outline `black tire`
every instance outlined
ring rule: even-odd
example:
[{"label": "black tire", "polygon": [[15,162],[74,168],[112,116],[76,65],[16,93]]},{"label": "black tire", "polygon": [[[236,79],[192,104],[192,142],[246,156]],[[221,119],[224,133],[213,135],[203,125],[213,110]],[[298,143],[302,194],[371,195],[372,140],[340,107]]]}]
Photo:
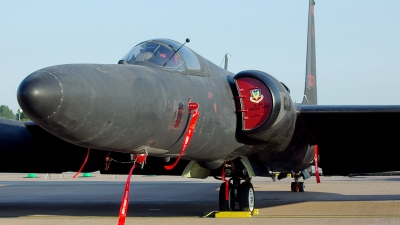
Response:
[{"label": "black tire", "polygon": [[[221,184],[219,194],[219,210],[222,211],[232,211],[231,202],[231,195],[229,194],[229,199],[227,202],[225,195],[226,191],[225,182]],[[229,184],[229,190],[228,190],[230,194],[230,192],[232,188],[232,184],[230,182]]]},{"label": "black tire", "polygon": [[243,182],[240,186],[239,197],[240,209],[243,211],[249,211],[252,215],[254,212],[254,207],[255,199],[254,190],[252,184],[249,182]]},{"label": "black tire", "polygon": [[292,182],[291,185],[291,191],[294,192],[298,192],[298,186],[296,182]]},{"label": "black tire", "polygon": [[305,183],[303,182],[298,182],[298,191],[300,192],[304,192],[305,190]]}]

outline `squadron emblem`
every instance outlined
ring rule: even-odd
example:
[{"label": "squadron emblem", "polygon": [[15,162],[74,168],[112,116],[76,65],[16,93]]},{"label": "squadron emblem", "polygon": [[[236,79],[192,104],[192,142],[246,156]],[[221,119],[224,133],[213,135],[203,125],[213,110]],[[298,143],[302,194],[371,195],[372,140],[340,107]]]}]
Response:
[{"label": "squadron emblem", "polygon": [[250,91],[251,96],[250,94],[250,100],[251,102],[258,103],[262,101],[264,97],[262,94],[260,89],[255,89],[253,90]]}]

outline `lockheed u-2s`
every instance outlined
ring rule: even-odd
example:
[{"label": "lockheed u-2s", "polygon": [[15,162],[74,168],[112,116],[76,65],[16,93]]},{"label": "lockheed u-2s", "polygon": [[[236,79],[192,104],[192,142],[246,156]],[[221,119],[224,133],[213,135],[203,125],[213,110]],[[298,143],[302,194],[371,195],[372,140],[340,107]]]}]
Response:
[{"label": "lockheed u-2s", "polygon": [[[26,172],[51,172],[78,171],[87,153],[91,151],[83,171],[98,171],[112,174],[127,173],[138,156],[147,157],[146,166],[133,171],[137,174],[182,175],[186,177],[203,178],[211,176],[222,180],[219,202],[221,210],[236,210],[253,211],[255,200],[251,179],[255,175],[269,177],[276,172],[280,173],[279,180],[289,173],[293,175],[292,191],[304,191],[305,185],[299,178],[309,178],[308,168],[318,160],[325,175],[346,175],[357,173],[392,171],[400,170],[400,165],[394,156],[398,150],[400,106],[381,106],[317,105],[317,83],[315,57],[314,18],[314,2],[310,0],[309,9],[307,60],[303,103],[293,103],[289,88],[269,74],[255,70],[248,70],[235,74],[217,66],[180,43],[167,39],[154,39],[137,44],[118,64],[109,65],[89,64],[72,64],[52,66],[33,72],[20,84],[17,95],[20,106],[33,121],[23,123],[0,119],[1,171]],[[132,162],[123,165],[118,162]]]}]

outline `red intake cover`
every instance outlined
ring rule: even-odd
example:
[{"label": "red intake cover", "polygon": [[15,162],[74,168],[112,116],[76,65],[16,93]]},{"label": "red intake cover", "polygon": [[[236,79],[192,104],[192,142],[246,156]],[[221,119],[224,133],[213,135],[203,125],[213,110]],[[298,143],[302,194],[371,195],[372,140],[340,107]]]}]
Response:
[{"label": "red intake cover", "polygon": [[272,109],[272,97],[268,87],[258,79],[250,77],[244,77],[236,80],[236,84],[238,89],[239,95],[241,102],[241,110],[238,111],[243,113],[243,130],[252,130],[262,125],[268,118],[271,113]]}]

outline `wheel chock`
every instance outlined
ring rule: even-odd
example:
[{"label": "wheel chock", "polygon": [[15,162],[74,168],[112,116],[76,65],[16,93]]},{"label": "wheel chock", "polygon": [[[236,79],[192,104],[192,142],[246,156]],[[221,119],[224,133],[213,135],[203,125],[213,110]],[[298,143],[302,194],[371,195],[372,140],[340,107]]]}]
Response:
[{"label": "wheel chock", "polygon": [[259,210],[258,209],[254,209],[253,215],[258,215],[259,214]]},{"label": "wheel chock", "polygon": [[215,214],[215,218],[247,218],[251,217],[251,213],[250,212],[240,211],[222,211],[224,212],[219,212]]},{"label": "wheel chock", "polygon": [[258,215],[259,213],[258,209],[255,209],[253,214],[249,213],[251,212],[243,211],[224,211],[216,213],[215,214],[215,218],[248,218],[252,216],[253,215]]}]

